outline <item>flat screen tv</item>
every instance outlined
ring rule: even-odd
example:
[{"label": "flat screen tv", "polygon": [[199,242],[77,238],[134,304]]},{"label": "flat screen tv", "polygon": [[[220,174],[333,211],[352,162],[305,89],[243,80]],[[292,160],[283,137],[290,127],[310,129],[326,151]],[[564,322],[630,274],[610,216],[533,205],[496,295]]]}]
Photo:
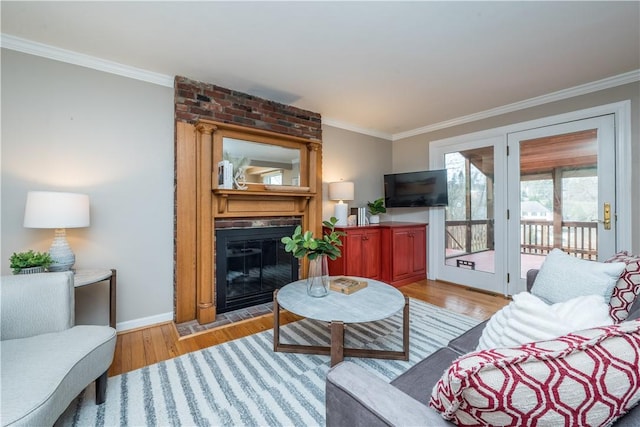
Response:
[{"label": "flat screen tv", "polygon": [[448,205],[447,177],[447,172],[445,168],[438,170],[434,170],[415,172],[391,174],[384,175],[385,206],[388,208],[397,207],[436,207]]}]

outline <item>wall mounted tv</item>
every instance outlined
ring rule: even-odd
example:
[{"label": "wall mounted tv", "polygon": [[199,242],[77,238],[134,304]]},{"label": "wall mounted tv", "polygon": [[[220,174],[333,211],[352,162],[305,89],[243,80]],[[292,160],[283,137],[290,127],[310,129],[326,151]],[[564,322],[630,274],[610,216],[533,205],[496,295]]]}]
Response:
[{"label": "wall mounted tv", "polygon": [[445,168],[438,170],[434,170],[415,172],[391,174],[384,175],[385,206],[388,208],[397,207],[436,207],[448,205],[447,177],[447,172]]}]

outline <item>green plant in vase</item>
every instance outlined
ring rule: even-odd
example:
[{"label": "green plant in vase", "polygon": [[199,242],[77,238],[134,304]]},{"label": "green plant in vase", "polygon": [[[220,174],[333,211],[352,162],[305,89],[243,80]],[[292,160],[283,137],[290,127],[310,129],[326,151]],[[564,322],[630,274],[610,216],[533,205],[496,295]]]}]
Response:
[{"label": "green plant in vase", "polygon": [[367,202],[367,205],[369,212],[371,215],[369,219],[370,224],[376,224],[380,222],[379,215],[381,213],[386,213],[386,208],[384,205],[384,198],[381,197],[372,202]]},{"label": "green plant in vase", "polygon": [[293,256],[299,259],[307,258],[309,261],[309,273],[307,279],[307,291],[309,295],[316,297],[324,296],[328,294],[329,286],[328,259],[334,260],[341,256],[340,246],[342,246],[341,236],[346,234],[340,231],[336,231],[335,227],[337,220],[335,217],[331,217],[329,221],[323,221],[323,226],[330,230],[321,237],[314,237],[312,232],[308,230],[303,233],[301,226],[297,226],[292,236],[283,237],[281,240],[285,247],[285,251],[292,253]]},{"label": "green plant in vase", "polygon": [[14,274],[18,274],[30,272],[42,272],[48,268],[53,262],[49,254],[47,253],[35,252],[32,250],[25,252],[13,253],[10,258],[10,268],[12,268]]}]

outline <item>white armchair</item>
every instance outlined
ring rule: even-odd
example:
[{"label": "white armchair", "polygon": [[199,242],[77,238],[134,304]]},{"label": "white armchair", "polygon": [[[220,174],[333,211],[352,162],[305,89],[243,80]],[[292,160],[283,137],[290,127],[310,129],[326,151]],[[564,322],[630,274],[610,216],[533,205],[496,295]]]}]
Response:
[{"label": "white armchair", "polygon": [[116,340],[116,331],[108,326],[74,325],[74,294],[73,273],[69,272],[3,276],[0,281],[1,319],[0,333],[1,425],[52,425],[78,394],[92,382],[96,380],[96,404],[102,404],[106,397],[107,371],[112,362]]}]

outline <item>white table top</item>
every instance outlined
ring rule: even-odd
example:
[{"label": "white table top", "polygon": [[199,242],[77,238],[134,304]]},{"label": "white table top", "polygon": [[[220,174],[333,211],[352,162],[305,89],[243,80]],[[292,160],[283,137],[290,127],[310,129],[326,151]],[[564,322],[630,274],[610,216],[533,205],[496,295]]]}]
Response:
[{"label": "white table top", "polygon": [[113,272],[109,269],[77,269],[74,273],[74,287],[78,287],[87,285],[99,282],[110,278]]},{"label": "white table top", "polygon": [[402,293],[392,286],[373,279],[358,278],[369,282],[367,287],[349,295],[331,291],[327,296],[318,298],[309,296],[306,290],[306,280],[300,280],[286,285],[277,292],[277,300],[281,307],[293,313],[304,317],[328,322],[335,321],[341,321],[345,323],[356,323],[376,321],[389,317],[402,309],[405,303],[405,299]]}]

